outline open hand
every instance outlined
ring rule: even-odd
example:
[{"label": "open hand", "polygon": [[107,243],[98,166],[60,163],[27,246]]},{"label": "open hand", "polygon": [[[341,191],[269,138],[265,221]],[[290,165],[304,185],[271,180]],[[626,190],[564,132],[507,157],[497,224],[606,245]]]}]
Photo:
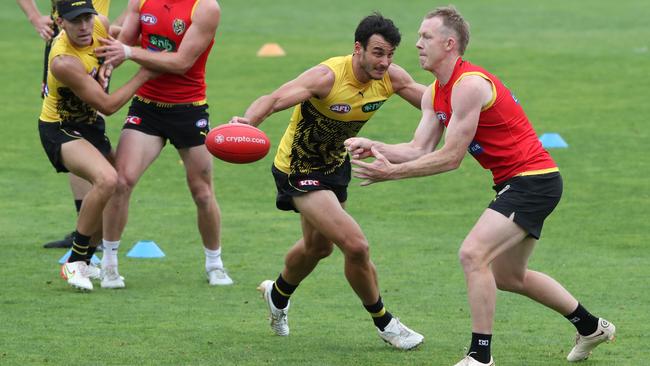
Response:
[{"label": "open hand", "polygon": [[47,42],[51,40],[54,34],[52,27],[53,25],[53,21],[51,17],[46,15],[41,15],[30,20],[35,30],[43,40]]},{"label": "open hand", "polygon": [[130,52],[130,48],[112,37],[109,36],[108,38],[99,38],[99,40],[103,46],[97,47],[95,50],[95,54],[99,57],[105,57],[105,63],[109,63],[116,67],[120,65],[124,61],[130,57],[129,50]]},{"label": "open hand", "polygon": [[352,169],[354,177],[362,179],[361,186],[366,186],[374,183],[393,179],[392,174],[395,168],[394,164],[390,163],[375,147],[371,147],[371,153],[375,158],[375,160],[369,163],[352,158],[351,163],[356,166]]}]

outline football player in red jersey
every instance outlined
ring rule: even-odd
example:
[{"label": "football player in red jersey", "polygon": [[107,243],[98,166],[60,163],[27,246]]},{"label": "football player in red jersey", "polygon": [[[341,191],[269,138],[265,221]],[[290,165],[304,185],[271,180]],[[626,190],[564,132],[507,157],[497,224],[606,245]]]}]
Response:
[{"label": "football player in red jersey", "polygon": [[[184,164],[188,186],[196,205],[198,226],[205,254],[205,269],[209,285],[229,285],[233,282],[224,269],[221,257],[220,228],[220,211],[215,198],[212,183],[212,157],[205,147],[204,142],[209,129],[206,95],[205,66],[220,19],[221,10],[216,0],[129,0],[119,40],[103,39],[104,46],[97,49],[97,55],[106,58],[107,63],[117,66],[127,59],[161,73],[159,77],[146,83],[138,90],[129,110],[120,138],[116,154],[116,166],[118,174],[117,188],[107,207],[103,244],[105,251],[102,261],[102,267],[112,268],[111,272],[118,278],[116,254],[127,220],[130,195],[141,176],[159,155],[168,140],[175,146]],[[141,47],[132,47],[139,39]]]},{"label": "football player in red jersey", "polygon": [[[524,295],[562,314],[578,329],[576,345],[566,358],[570,361],[584,360],[597,345],[614,337],[614,325],[589,313],[564,287],[546,274],[528,269],[528,260],[540,235],[544,220],[554,209],[561,197],[562,182],[559,170],[548,153],[544,150],[518,101],[495,76],[461,58],[469,41],[469,25],[454,7],[442,7],[428,14],[421,24],[417,46],[421,66],[434,74],[437,80],[427,89],[422,100],[422,118],[411,142],[403,144],[391,145],[363,138],[353,138],[346,141],[346,146],[353,156],[354,174],[366,185],[381,181],[433,175],[458,168],[468,150],[484,168],[492,171],[496,197],[482,214],[461,245],[459,256],[465,274],[472,319],[472,341],[467,356],[456,365],[494,365],[490,350],[497,288]],[[446,126],[447,130],[443,146],[435,151]],[[358,160],[371,156],[376,159],[369,163]]]}]

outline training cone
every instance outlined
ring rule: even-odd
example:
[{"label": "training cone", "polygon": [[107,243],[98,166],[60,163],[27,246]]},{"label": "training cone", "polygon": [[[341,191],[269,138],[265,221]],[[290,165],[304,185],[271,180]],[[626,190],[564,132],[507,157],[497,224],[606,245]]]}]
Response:
[{"label": "training cone", "polygon": [[[58,263],[61,264],[62,264],[66,263],[71,254],[71,249],[70,249],[60,258]],[[101,263],[101,260],[97,257],[94,254],[91,259],[91,263],[97,265]]]},{"label": "training cone", "polygon": [[544,148],[568,148],[568,145],[562,137],[557,133],[545,133],[540,136],[539,140],[542,144]]},{"label": "training cone", "polygon": [[154,241],[138,241],[131,249],[127,254],[127,257],[140,258],[158,258],[165,257],[164,253],[157,245]]},{"label": "training cone", "polygon": [[286,54],[284,50],[276,43],[266,43],[258,50],[257,55],[259,57],[276,57],[285,56]]}]

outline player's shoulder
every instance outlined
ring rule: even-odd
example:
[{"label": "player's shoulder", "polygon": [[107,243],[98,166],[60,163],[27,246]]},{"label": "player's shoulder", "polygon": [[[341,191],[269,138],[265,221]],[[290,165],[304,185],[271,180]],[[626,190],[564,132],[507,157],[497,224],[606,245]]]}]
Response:
[{"label": "player's shoulder", "polygon": [[475,73],[467,73],[461,76],[454,84],[453,89],[456,90],[479,89],[480,90],[487,89],[491,90],[491,82],[489,78],[485,75],[481,73]]},{"label": "player's shoulder", "polygon": [[84,71],[82,63],[79,57],[71,54],[65,53],[61,53],[53,57],[50,63],[50,68],[53,74],[58,78],[65,75],[71,75],[75,73],[80,71]]},{"label": "player's shoulder", "polygon": [[412,83],[414,81],[411,75],[403,68],[397,64],[391,63],[387,71],[389,77],[394,88],[398,89],[405,85]]},{"label": "player's shoulder", "polygon": [[306,70],[303,75],[307,76],[316,80],[320,79],[324,82],[330,80],[334,80],[335,76],[335,73],[330,64],[320,63]]},{"label": "player's shoulder", "polygon": [[195,7],[196,11],[212,13],[220,13],[221,8],[220,7],[219,3],[215,0],[196,0]]},{"label": "player's shoulder", "polygon": [[108,35],[108,31],[110,26],[110,20],[105,15],[99,14],[95,16],[96,23],[97,22],[103,28],[101,32],[105,33],[105,35]]}]

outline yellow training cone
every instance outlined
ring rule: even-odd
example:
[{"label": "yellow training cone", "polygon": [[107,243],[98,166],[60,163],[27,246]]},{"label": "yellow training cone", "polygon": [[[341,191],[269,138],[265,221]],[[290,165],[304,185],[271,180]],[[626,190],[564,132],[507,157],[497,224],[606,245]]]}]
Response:
[{"label": "yellow training cone", "polygon": [[258,50],[257,55],[259,57],[274,57],[285,56],[286,54],[284,50],[276,43],[266,43]]}]

